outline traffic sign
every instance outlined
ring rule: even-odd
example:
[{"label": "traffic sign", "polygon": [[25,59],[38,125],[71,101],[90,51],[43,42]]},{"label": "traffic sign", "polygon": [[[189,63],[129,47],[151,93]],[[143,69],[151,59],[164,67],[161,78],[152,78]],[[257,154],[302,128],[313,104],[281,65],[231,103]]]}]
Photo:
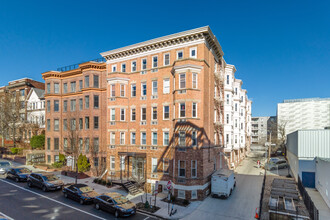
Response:
[{"label": "traffic sign", "polygon": [[173,189],[173,185],[170,179],[167,184],[167,188],[168,190],[172,190]]}]

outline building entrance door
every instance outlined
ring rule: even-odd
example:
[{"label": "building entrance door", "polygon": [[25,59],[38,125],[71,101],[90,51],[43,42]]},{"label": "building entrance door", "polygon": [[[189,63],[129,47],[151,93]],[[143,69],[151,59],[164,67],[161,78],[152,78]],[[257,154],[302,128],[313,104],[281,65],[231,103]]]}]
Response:
[{"label": "building entrance door", "polygon": [[133,177],[137,179],[139,181],[144,180],[144,170],[145,158],[133,158],[133,162],[132,173]]}]

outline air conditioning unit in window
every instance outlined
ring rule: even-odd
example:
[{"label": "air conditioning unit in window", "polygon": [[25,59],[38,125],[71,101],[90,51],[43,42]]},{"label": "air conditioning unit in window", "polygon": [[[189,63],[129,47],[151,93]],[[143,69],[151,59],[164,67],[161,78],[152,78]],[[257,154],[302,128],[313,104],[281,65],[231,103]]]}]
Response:
[{"label": "air conditioning unit in window", "polygon": [[146,121],[142,121],[141,120],[140,125],[146,125]]},{"label": "air conditioning unit in window", "polygon": [[154,95],[150,97],[152,98],[150,99],[158,99],[158,95]]},{"label": "air conditioning unit in window", "polygon": [[158,121],[151,121],[151,125],[157,125],[158,123]]},{"label": "air conditioning unit in window", "polygon": [[147,71],[141,71],[142,76],[143,75],[147,73]]},{"label": "air conditioning unit in window", "polygon": [[157,150],[159,148],[154,146],[153,146],[152,145],[151,150]]},{"label": "air conditioning unit in window", "polygon": [[158,175],[156,174],[151,174],[151,178],[158,178]]},{"label": "air conditioning unit in window", "polygon": [[140,146],[141,151],[142,150],[146,150],[146,146]]},{"label": "air conditioning unit in window", "polygon": [[110,122],[110,125],[115,125],[117,123],[115,122]]},{"label": "air conditioning unit in window", "polygon": [[146,100],[148,98],[146,96],[142,96],[141,95],[140,100]]},{"label": "air conditioning unit in window", "polygon": [[115,101],[117,99],[115,98],[110,98],[110,101]]}]

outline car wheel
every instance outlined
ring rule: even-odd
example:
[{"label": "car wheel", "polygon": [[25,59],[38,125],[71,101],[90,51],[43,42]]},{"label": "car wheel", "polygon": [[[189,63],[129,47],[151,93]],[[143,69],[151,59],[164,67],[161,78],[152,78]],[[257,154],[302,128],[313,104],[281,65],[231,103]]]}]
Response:
[{"label": "car wheel", "polygon": [[98,211],[100,208],[100,207],[98,203],[97,204],[96,202],[95,207]]},{"label": "car wheel", "polygon": [[115,212],[115,217],[118,218],[119,217],[119,213],[117,209]]},{"label": "car wheel", "polygon": [[82,206],[84,204],[84,200],[82,199],[80,199],[79,202]]},{"label": "car wheel", "polygon": [[19,178],[16,177],[15,180],[17,182],[19,182]]},{"label": "car wheel", "polygon": [[232,190],[231,188],[229,196],[232,194]]},{"label": "car wheel", "polygon": [[29,180],[27,183],[28,187],[30,187],[30,189],[33,185]]},{"label": "car wheel", "polygon": [[45,193],[47,190],[46,186],[43,186],[42,189]]},{"label": "car wheel", "polygon": [[64,193],[64,197],[67,198],[68,198],[68,194],[66,193]]}]

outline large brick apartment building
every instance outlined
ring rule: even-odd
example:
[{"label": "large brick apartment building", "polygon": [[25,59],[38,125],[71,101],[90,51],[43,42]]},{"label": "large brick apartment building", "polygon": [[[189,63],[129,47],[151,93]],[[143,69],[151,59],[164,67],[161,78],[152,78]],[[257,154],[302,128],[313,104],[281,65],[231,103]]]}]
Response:
[{"label": "large brick apartment building", "polygon": [[[153,191],[158,180],[159,191],[166,192],[166,184],[170,179],[174,184],[174,194],[180,198],[192,200],[202,200],[210,191],[210,177],[214,171],[231,163],[232,158],[224,153],[224,76],[226,64],[223,58],[223,52],[219,43],[208,26],[191,30],[155,39],[129,46],[101,53],[107,63],[88,62],[79,65],[77,69],[62,72],[54,71],[43,73],[46,84],[46,145],[48,162],[56,161],[59,152],[63,152],[68,143],[65,139],[64,126],[72,118],[76,118],[77,128],[81,128],[79,135],[79,144],[81,151],[86,153],[86,137],[89,142],[88,147],[97,137],[99,149],[97,156],[106,166],[106,179],[125,181],[129,180],[145,184],[145,190],[149,192]],[[63,88],[71,86],[74,81],[76,90],[65,93]],[[72,117],[70,106],[75,105],[78,117]],[[98,128],[93,128],[95,121],[94,117],[98,117]],[[86,117],[89,117],[90,127],[86,129]],[[98,96],[97,108],[93,107],[95,103],[95,96]],[[96,87],[94,83],[96,75],[98,83]],[[85,108],[88,99],[89,109]],[[86,87],[86,78],[90,84]],[[65,113],[64,105],[68,106]],[[92,166],[100,164],[93,162]],[[81,121],[83,126],[78,125]]]}]

